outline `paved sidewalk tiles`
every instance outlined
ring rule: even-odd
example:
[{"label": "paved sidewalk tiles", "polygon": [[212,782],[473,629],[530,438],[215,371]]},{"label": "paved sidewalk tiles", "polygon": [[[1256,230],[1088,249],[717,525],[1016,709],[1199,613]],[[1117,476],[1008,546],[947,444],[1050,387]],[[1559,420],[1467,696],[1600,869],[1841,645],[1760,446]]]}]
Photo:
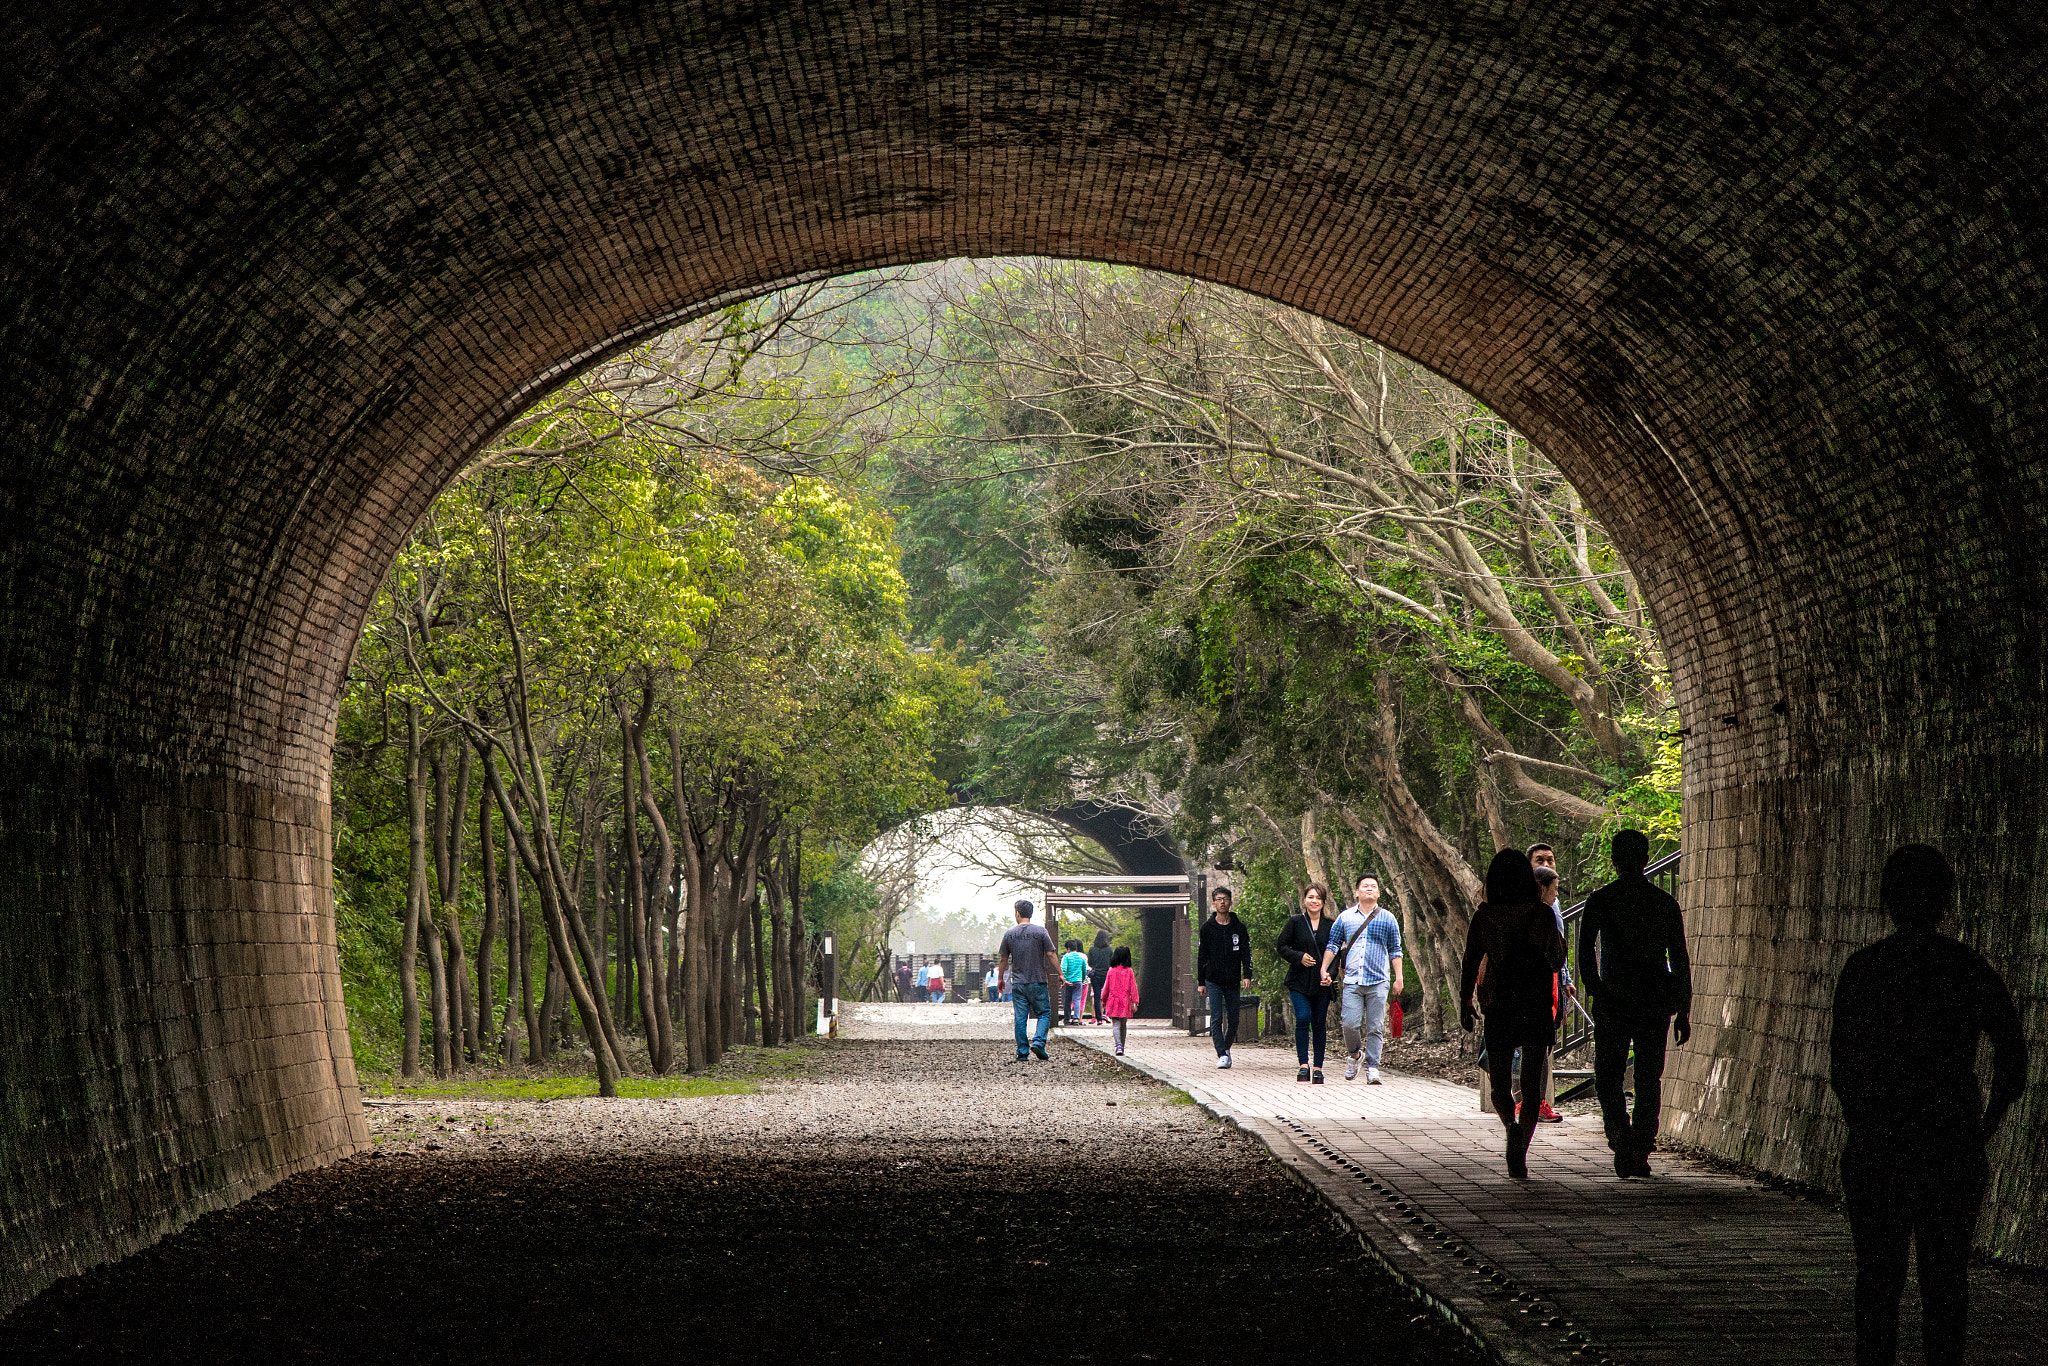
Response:
[{"label": "paved sidewalk tiles", "polygon": [[[1654,1178],[1617,1180],[1595,1115],[1541,1127],[1530,1150],[1528,1181],[1506,1177],[1501,1124],[1479,1111],[1474,1089],[1382,1071],[1383,1085],[1342,1081],[1341,1056],[1322,1087],[1298,1084],[1288,1050],[1243,1046],[1229,1071],[1216,1070],[1209,1040],[1150,1024],[1133,1027],[1125,1062],[1189,1093],[1212,1112],[1258,1135],[1356,1229],[1379,1258],[1508,1362],[1727,1363],[1749,1366],[1850,1360],[1853,1262],[1846,1221],[1813,1203],[1666,1153],[1653,1155]],[[2041,1285],[1982,1268],[1972,1274],[1970,1363],[2048,1362],[2048,1294]],[[1908,1288],[1900,1361],[1919,1362],[1917,1291]],[[1062,1030],[1063,1037],[1108,1051],[1107,1030]]]}]

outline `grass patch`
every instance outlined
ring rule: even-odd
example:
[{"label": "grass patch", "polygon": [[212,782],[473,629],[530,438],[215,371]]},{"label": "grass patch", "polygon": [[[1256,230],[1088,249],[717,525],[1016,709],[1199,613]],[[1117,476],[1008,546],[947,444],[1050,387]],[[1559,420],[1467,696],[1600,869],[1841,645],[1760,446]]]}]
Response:
[{"label": "grass patch", "polygon": [[1191,1105],[1195,1103],[1194,1098],[1186,1091],[1176,1088],[1168,1087],[1166,1090],[1168,1103],[1179,1105]]},{"label": "grass patch", "polygon": [[[407,1099],[506,1099],[539,1102],[598,1095],[598,1081],[593,1073],[522,1069],[475,1072],[449,1078],[420,1077],[408,1080],[389,1074],[365,1074],[360,1081],[365,1096]],[[741,1046],[731,1051],[717,1067],[697,1075],[678,1073],[663,1077],[640,1076],[620,1078],[617,1090],[621,1098],[667,1099],[756,1093],[764,1082],[791,1079],[810,1063],[808,1050],[803,1045],[774,1049]]]},{"label": "grass patch", "polygon": [[[405,1098],[511,1099],[537,1101],[596,1096],[600,1092],[595,1076],[555,1076],[428,1079],[403,1082],[388,1077],[364,1087],[367,1094]],[[751,1093],[759,1089],[756,1078],[682,1075],[678,1076],[619,1079],[618,1094],[625,1098],[674,1098]]]}]

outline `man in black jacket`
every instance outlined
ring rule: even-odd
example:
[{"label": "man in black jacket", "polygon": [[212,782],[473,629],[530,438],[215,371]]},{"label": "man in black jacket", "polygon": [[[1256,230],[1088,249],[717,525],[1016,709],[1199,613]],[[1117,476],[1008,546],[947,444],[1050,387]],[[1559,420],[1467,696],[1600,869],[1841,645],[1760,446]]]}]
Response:
[{"label": "man in black jacket", "polygon": [[1228,888],[1218,887],[1211,895],[1213,916],[1201,924],[1198,943],[1197,984],[1206,990],[1211,1032],[1219,1069],[1231,1068],[1231,1051],[1237,1031],[1241,989],[1253,986],[1253,971],[1248,928],[1232,914],[1233,895]]},{"label": "man in black jacket", "polygon": [[[2027,1047],[2011,994],[1981,954],[1935,930],[1953,896],[1954,874],[1942,853],[1924,844],[1894,850],[1883,868],[1879,895],[1898,932],[1853,954],[1842,970],[1834,995],[1830,1080],[1842,1106],[1848,1136],[1840,1166],[1856,1259],[1855,1314],[1857,1366],[1894,1362],[1909,1246],[1917,1242],[1924,1359],[1931,1366],[1959,1366],[1963,1360],[1968,1298],[1968,1257],[1990,1171],[1984,1146],[2025,1085]],[[1988,1106],[1974,1068],[1980,1035],[1994,1046]]]},{"label": "man in black jacket", "polygon": [[[1580,938],[1580,980],[1593,1005],[1596,1089],[1618,1177],[1649,1177],[1647,1154],[1654,1149],[1659,1125],[1667,1033],[1681,1047],[1690,1037],[1691,976],[1681,911],[1675,899],[1645,878],[1649,844],[1642,831],[1627,829],[1615,833],[1609,848],[1617,879],[1588,897]],[[1631,1120],[1621,1082],[1633,1047],[1635,1110]]]}]

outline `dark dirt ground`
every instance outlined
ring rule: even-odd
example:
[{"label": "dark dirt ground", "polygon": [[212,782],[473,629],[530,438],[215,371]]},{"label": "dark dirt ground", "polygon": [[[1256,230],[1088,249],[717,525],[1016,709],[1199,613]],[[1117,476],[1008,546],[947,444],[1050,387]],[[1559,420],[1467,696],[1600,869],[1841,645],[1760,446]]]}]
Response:
[{"label": "dark dirt ground", "polygon": [[[695,1144],[641,1142],[559,1156],[485,1148],[351,1160],[292,1179],[124,1261],[60,1283],[0,1323],[0,1362],[565,1361],[681,1358],[710,1361],[1181,1362],[1313,1360],[1349,1350],[1403,1366],[1480,1361],[1473,1346],[1406,1296],[1258,1144],[1100,1056],[1056,1043],[1054,1064],[1007,1070],[985,1042],[823,1042],[799,1077],[758,1095],[677,1102],[701,1117]],[[1067,1142],[1017,1140],[1019,1111],[1044,1118]],[[929,1125],[916,1100],[925,1086],[945,1120]],[[859,1118],[877,1093],[891,1097],[870,1123]],[[987,1106],[1002,1123],[981,1123],[961,1107]]]}]

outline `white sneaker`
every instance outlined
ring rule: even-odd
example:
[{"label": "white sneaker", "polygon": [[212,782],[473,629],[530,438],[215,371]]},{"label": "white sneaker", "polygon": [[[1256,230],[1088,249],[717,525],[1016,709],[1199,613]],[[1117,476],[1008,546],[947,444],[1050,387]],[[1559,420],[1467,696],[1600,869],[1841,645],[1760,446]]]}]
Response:
[{"label": "white sneaker", "polygon": [[1232,1065],[1230,1055],[1227,1053],[1219,1056],[1215,1067],[1219,1070],[1228,1070]]},{"label": "white sneaker", "polygon": [[1358,1069],[1358,1059],[1354,1056],[1347,1056],[1344,1077],[1347,1081],[1355,1079]]},{"label": "white sneaker", "polygon": [[1367,1070],[1367,1083],[1370,1085],[1377,1085],[1381,1084],[1378,1067],[1368,1065]]}]

